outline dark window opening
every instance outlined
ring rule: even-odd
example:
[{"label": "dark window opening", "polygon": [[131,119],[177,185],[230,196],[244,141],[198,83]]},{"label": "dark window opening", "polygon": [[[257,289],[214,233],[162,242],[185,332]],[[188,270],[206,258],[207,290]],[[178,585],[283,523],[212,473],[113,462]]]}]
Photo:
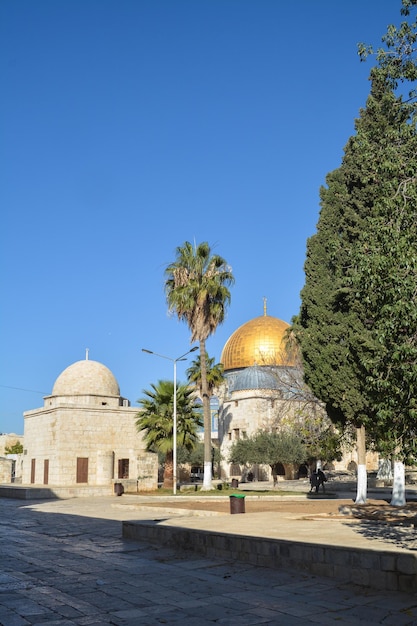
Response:
[{"label": "dark window opening", "polygon": [[129,459],[119,459],[118,464],[118,478],[121,479],[128,479],[129,477]]}]

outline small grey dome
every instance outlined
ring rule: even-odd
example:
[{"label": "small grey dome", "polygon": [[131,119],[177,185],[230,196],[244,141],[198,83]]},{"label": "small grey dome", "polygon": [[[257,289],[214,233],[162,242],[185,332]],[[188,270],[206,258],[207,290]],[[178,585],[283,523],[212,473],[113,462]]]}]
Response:
[{"label": "small grey dome", "polygon": [[270,368],[263,366],[255,366],[246,368],[237,374],[234,382],[232,391],[250,390],[257,389],[266,389],[271,390],[279,388],[279,382],[276,375],[272,372]]}]

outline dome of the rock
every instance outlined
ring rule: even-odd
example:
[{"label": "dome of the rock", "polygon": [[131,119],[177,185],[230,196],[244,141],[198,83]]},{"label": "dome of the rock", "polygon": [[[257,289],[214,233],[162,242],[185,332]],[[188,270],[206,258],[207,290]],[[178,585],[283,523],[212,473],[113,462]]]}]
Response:
[{"label": "dome of the rock", "polygon": [[262,366],[275,366],[294,365],[293,360],[286,349],[286,341],[285,334],[290,325],[275,317],[264,314],[249,321],[242,325],[230,336],[223,349],[220,360],[224,367],[224,371],[250,367],[255,365]]}]

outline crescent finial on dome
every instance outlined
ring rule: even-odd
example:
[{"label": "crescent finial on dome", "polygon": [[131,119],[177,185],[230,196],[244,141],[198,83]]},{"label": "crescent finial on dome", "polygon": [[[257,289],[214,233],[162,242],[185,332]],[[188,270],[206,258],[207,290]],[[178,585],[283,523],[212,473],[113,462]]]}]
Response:
[{"label": "crescent finial on dome", "polygon": [[264,316],[268,315],[267,314],[267,299],[265,296],[263,299],[263,304]]}]

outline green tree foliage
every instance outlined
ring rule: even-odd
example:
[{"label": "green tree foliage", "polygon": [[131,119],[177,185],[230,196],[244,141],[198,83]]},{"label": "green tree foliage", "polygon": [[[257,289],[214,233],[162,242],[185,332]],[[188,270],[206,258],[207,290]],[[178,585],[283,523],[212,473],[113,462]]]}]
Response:
[{"label": "green tree foliage", "polygon": [[[185,321],[191,332],[191,342],[199,341],[200,357],[206,354],[206,340],[224,320],[226,309],[231,299],[229,287],[234,281],[231,269],[220,255],[212,255],[210,247],[206,242],[193,246],[190,242],[186,242],[176,249],[176,260],[165,269],[165,290],[169,311],[176,314],[179,320]],[[203,489],[211,489],[211,417],[206,358],[200,358],[201,372],[201,389],[204,418],[204,442],[205,456]]]},{"label": "green tree foliage", "polygon": [[[378,63],[378,72],[384,74],[386,79],[390,81],[390,85],[394,91],[401,84],[408,84],[409,88],[408,93],[408,102],[414,100],[417,95],[415,85],[417,78],[416,53],[417,32],[416,31],[416,20],[412,20],[413,11],[417,5],[417,0],[402,0],[401,15],[409,19],[403,21],[399,27],[391,24],[387,29],[387,33],[381,38],[384,46],[379,48],[376,52],[376,59]],[[372,46],[361,43],[358,46],[358,53],[362,61],[365,61],[369,55],[373,55],[374,51]]]},{"label": "green tree foliage", "polygon": [[[224,369],[222,364],[220,363],[215,364],[215,359],[210,357],[206,354],[206,363],[207,383],[208,391],[210,398],[213,394],[215,389],[219,387],[224,380]],[[202,397],[202,384],[200,356],[198,356],[191,364],[186,373],[189,382],[195,384],[199,391],[200,397]]]},{"label": "green tree foliage", "polygon": [[[353,351],[362,371],[376,415],[374,431],[379,451],[409,462],[416,457],[415,439],[417,430],[417,136],[417,108],[415,87],[417,80],[417,23],[413,23],[403,22],[399,28],[390,25],[384,39],[388,50],[378,50],[379,66],[372,71],[372,88],[360,134],[362,145],[373,165],[370,182],[380,190],[360,237],[355,256],[355,270],[352,274],[353,305],[357,314],[365,321],[367,333],[354,344]],[[404,2],[406,16],[417,1]]]},{"label": "green tree foliage", "polygon": [[349,447],[349,442],[346,430],[338,430],[333,424],[321,407],[314,407],[317,409],[312,412],[311,408],[307,411],[301,409],[291,416],[287,416],[282,420],[281,424],[284,429],[294,434],[303,442],[306,452],[305,460],[311,465],[315,465],[318,459],[324,463],[342,459],[342,449]]},{"label": "green tree foliage", "polygon": [[[198,442],[196,446],[191,449],[187,449],[183,447],[178,448],[178,462],[183,465],[188,465],[194,467],[204,467],[204,445],[202,442]],[[215,467],[218,471],[220,469],[221,455],[219,448],[212,446],[212,460]]]},{"label": "green tree foliage", "polygon": [[[416,190],[417,153],[414,101],[409,99],[412,88],[404,99],[404,83],[416,80],[416,22],[402,24],[400,29],[390,26],[384,40],[387,49],[377,51],[378,64],[371,72],[371,91],[366,105],[355,125],[356,133],[347,143],[341,167],[327,176],[327,186],[321,189],[321,211],[316,234],[308,241],[305,268],[306,277],[300,314],[294,325],[302,350],[306,380],[316,396],[324,402],[329,415],[335,422],[365,424],[378,444],[392,436],[396,444],[415,433],[416,362],[416,257],[416,225],[417,221]],[[404,2],[405,15],[417,4],[415,0]],[[371,52],[362,46],[359,53]]]},{"label": "green tree foliage", "polygon": [[[299,437],[306,447],[307,458],[310,465],[315,465],[317,460],[325,462],[330,462],[336,459],[340,460],[342,456],[342,448],[346,449],[351,445],[347,436],[347,431],[335,427],[327,415],[322,404],[312,392],[305,382],[302,360],[299,347],[295,340],[293,327],[286,330],[286,348],[290,357],[289,366],[276,366],[270,369],[277,381],[279,389],[275,411],[275,416],[270,420],[269,431],[285,430]],[[284,403],[278,401],[283,397],[288,400]]]},{"label": "green tree foliage", "polygon": [[305,381],[316,397],[324,403],[328,416],[337,424],[353,423],[359,425],[366,421],[371,411],[364,389],[360,370],[351,352],[352,335],[363,333],[363,323],[351,308],[346,298],[347,294],[348,269],[350,265],[351,243],[358,237],[362,227],[363,213],[366,209],[360,201],[360,189],[355,189],[351,180],[351,166],[355,161],[355,150],[354,141],[350,140],[345,150],[345,156],[341,167],[326,177],[327,187],[321,188],[321,211],[316,234],[308,240],[305,267],[305,284],[301,293],[302,302],[299,317],[293,320],[293,328],[300,343],[303,361]]},{"label": "green tree foliage", "polygon": [[[144,431],[144,439],[147,451],[156,452],[165,456],[164,479],[164,488],[172,488],[173,484],[173,423],[174,401],[174,385],[172,381],[160,380],[156,385],[152,384],[149,390],[143,390],[144,397],[137,401],[141,408],[136,417],[136,424],[138,431]],[[177,383],[176,401],[177,413],[177,444],[189,450],[193,449],[198,444],[198,430],[202,425],[200,406],[189,386]]]},{"label": "green tree foliage", "polygon": [[272,433],[265,431],[258,431],[254,436],[244,439],[240,439],[233,444],[230,450],[229,462],[239,464],[266,464],[270,465],[272,469],[279,463],[286,464],[299,464],[306,460],[306,449],[300,438],[296,434],[289,432],[282,432]]},{"label": "green tree foliage", "polygon": [[22,454],[23,452],[23,443],[22,445],[19,441],[10,446],[6,446],[5,449],[5,454]]}]

